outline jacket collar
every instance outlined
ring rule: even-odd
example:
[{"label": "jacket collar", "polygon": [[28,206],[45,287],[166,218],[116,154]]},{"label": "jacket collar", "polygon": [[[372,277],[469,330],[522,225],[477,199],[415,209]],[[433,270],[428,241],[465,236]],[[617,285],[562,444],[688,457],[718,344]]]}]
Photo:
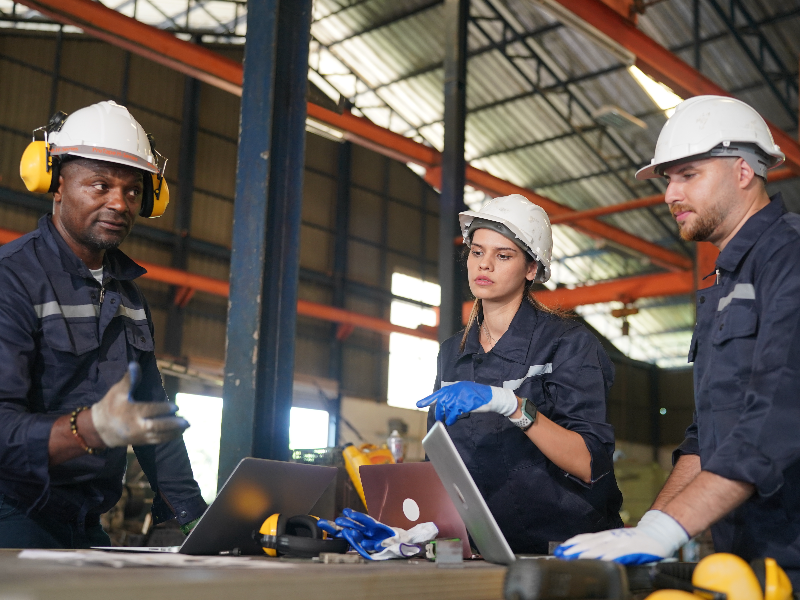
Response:
[{"label": "jacket collar", "polygon": [[[538,322],[538,311],[528,302],[523,300],[506,332],[496,343],[491,352],[505,359],[522,364],[526,363],[532,339],[532,334]],[[483,352],[479,339],[479,328],[476,322],[469,332],[464,349],[458,356],[458,360],[464,356]]]},{"label": "jacket collar", "polygon": [[[58,256],[61,269],[56,265],[44,264],[45,268],[50,271],[61,270],[73,275],[85,278],[94,278],[83,261],[75,255],[53,224],[51,215],[47,214],[40,218],[38,225],[42,238],[50,249]],[[146,273],[145,269],[137,264],[118,249],[107,250],[103,260],[104,276],[119,280],[133,280]]]},{"label": "jacket collar", "polygon": [[728,272],[734,271],[749,251],[755,244],[764,232],[787,211],[782,198],[782,194],[779,192],[770,197],[770,203],[749,218],[720,254],[716,261],[718,267]]}]

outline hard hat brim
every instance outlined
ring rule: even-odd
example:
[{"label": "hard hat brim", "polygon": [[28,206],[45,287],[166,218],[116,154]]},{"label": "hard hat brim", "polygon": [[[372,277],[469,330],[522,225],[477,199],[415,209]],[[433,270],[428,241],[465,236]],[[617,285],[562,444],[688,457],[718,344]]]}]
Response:
[{"label": "hard hat brim", "polygon": [[108,148],[104,148],[96,146],[67,146],[65,147],[55,147],[51,148],[50,153],[55,156],[62,156],[66,155],[119,164],[143,170],[152,173],[159,173],[157,166],[137,156],[130,153]]}]

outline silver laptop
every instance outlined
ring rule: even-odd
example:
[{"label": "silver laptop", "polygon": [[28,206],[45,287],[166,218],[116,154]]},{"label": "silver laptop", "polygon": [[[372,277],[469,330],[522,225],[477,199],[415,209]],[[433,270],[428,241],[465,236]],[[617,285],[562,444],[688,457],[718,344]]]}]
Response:
[{"label": "silver laptop", "polygon": [[244,458],[237,466],[193,530],[189,534],[181,546],[167,547],[95,547],[95,549],[136,552],[175,552],[192,555],[245,554],[263,554],[263,550],[253,539],[252,535],[271,514],[280,513],[292,516],[308,513],[336,477],[338,470],[334,467],[329,467],[252,458]]},{"label": "silver laptop", "polygon": [[511,564],[516,558],[451,439],[444,425],[437,421],[422,441],[426,453],[463,521],[475,545],[485,560],[490,562],[507,565]]}]

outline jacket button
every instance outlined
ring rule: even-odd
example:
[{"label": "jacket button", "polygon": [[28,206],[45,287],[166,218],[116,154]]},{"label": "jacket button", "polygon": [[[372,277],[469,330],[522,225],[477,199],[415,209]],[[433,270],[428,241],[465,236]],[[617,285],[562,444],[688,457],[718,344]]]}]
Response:
[{"label": "jacket button", "polygon": [[187,516],[187,512],[184,510],[182,511],[181,511],[179,516],[182,518],[185,518]]},{"label": "jacket button", "polygon": [[115,304],[116,302],[116,300],[112,298],[110,301],[111,304]]},{"label": "jacket button", "polygon": [[483,361],[484,360],[480,357],[476,357],[475,360],[475,361],[477,364],[481,364]]},{"label": "jacket button", "polygon": [[139,337],[140,342],[144,343],[145,342],[145,338],[144,336],[140,336],[140,339]]},{"label": "jacket button", "polygon": [[96,294],[92,293],[91,295],[91,299],[94,300],[96,299]]},{"label": "jacket button", "polygon": [[723,331],[724,323],[720,325],[719,328],[720,332],[722,329]]},{"label": "jacket button", "polygon": [[700,296],[699,300],[700,304],[703,304],[705,302],[705,298],[704,296]]}]

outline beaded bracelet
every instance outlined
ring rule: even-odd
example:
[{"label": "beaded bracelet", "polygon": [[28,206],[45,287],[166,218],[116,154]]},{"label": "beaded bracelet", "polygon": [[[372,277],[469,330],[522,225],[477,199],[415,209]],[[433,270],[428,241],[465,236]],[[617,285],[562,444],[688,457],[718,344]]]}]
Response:
[{"label": "beaded bracelet", "polygon": [[79,444],[84,450],[87,453],[93,455],[95,454],[100,450],[89,447],[85,440],[78,431],[77,420],[79,414],[83,411],[89,409],[88,405],[74,409],[71,414],[69,422],[72,434],[74,435]]}]

